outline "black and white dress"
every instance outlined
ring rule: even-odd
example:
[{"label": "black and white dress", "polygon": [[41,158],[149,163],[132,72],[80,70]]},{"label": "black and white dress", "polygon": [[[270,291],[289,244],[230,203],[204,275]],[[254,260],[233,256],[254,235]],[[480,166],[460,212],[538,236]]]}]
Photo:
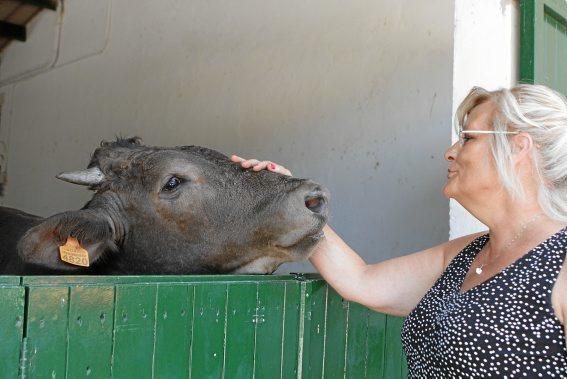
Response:
[{"label": "black and white dress", "polygon": [[474,258],[490,238],[487,234],[474,240],[453,259],[445,271],[405,320],[402,331],[402,342],[407,359],[409,376],[417,378],[508,377],[547,377],[567,378],[567,352],[564,329],[554,313],[551,302],[551,292],[567,254],[567,227],[536,247],[499,273],[481,284],[463,293],[459,292]]}]

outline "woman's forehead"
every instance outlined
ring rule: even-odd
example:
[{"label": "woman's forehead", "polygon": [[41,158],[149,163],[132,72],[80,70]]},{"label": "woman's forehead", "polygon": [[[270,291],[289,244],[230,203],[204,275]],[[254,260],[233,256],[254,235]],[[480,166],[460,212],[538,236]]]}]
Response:
[{"label": "woman's forehead", "polygon": [[493,117],[496,111],[496,105],[491,101],[485,101],[472,108],[468,114],[464,125],[463,130],[493,130],[492,123]]}]

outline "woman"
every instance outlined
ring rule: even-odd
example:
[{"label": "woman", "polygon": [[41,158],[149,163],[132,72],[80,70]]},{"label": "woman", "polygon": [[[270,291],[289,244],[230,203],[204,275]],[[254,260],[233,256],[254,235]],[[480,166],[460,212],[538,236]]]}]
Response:
[{"label": "woman", "polygon": [[[567,266],[565,259],[567,247],[567,102],[564,97],[546,87],[538,85],[520,85],[514,88],[490,92],[474,87],[456,111],[459,140],[444,154],[449,166],[444,196],[455,199],[489,228],[489,232],[468,235],[419,252],[375,264],[367,264],[339,237],[329,227],[325,227],[325,237],[309,259],[331,286],[346,299],[360,303],[377,311],[406,317],[402,332],[410,377],[449,377],[490,376],[567,377]],[[233,155],[232,160],[256,171],[265,169],[290,176],[288,169],[268,161],[248,160]]]}]

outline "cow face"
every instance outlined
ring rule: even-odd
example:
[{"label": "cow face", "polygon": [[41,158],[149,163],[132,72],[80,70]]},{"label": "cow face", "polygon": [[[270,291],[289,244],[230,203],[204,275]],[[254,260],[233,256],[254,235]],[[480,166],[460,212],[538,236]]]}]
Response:
[{"label": "cow face", "polygon": [[60,261],[56,250],[70,236],[76,237],[87,250],[94,265],[113,273],[270,273],[282,262],[305,259],[314,245],[322,236],[321,230],[327,219],[327,191],[309,180],[292,178],[266,171],[258,172],[246,171],[223,155],[213,150],[194,146],[174,148],[161,148],[142,146],[137,138],[102,144],[95,152],[87,170],[81,172],[61,174],[60,179],[86,185],[97,192],[82,210],[63,213],[52,217],[29,231],[21,240],[19,251],[25,261],[59,269],[73,269],[74,267]]}]

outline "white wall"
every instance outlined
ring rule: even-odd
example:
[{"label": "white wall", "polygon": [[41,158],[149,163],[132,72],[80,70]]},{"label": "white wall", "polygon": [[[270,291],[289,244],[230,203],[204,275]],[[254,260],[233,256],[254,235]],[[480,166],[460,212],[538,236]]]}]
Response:
[{"label": "white wall", "polygon": [[[4,84],[0,90],[7,98],[0,127],[9,131],[8,182],[1,204],[44,215],[81,206],[91,196],[86,190],[55,180],[55,173],[84,167],[99,141],[119,135],[140,135],[148,144],[163,145],[195,144],[211,147],[228,154],[235,152],[248,157],[269,158],[287,165],[297,176],[311,177],[328,187],[332,194],[332,225],[367,260],[376,261],[414,251],[448,239],[448,205],[441,193],[446,171],[443,153],[450,143],[454,12],[452,1],[325,0],[303,1],[164,1],[136,0],[106,1],[66,0],[64,12],[42,14],[31,30],[32,41],[13,45],[3,53],[0,74]],[[288,265],[287,270],[309,270],[309,265]],[[37,55],[30,46],[38,46]]]},{"label": "white wall", "polygon": [[[473,86],[480,86],[490,90],[512,86],[517,82],[518,70],[518,58],[519,6],[517,0],[503,0],[499,1],[489,0],[456,0],[455,7],[454,56],[453,87],[453,116],[459,104]],[[450,201],[450,239],[482,230],[486,230],[486,226],[481,223],[456,202]],[[456,136],[453,130],[452,140],[456,141]]]}]

